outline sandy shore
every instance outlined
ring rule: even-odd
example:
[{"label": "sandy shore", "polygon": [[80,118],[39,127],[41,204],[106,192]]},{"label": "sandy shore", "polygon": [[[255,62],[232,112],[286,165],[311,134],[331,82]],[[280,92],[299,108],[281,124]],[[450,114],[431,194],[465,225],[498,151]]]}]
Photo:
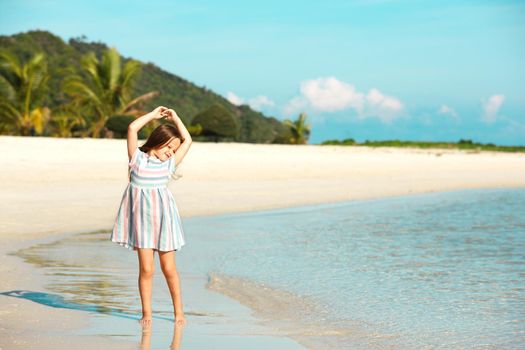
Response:
[{"label": "sandy shore", "polygon": [[[525,187],[525,154],[499,153],[469,153],[458,151],[401,149],[306,145],[302,146],[219,143],[194,143],[188,155],[181,164],[182,178],[169,184],[176,198],[181,216],[185,217],[264,209],[417,193],[473,188]],[[1,235],[23,239],[70,231],[88,231],[111,228],[127,179],[126,140],[29,138],[2,136],[0,146],[3,150],[0,188],[3,199],[0,203]]]},{"label": "sandy shore", "polygon": [[[525,154],[452,151],[305,145],[301,146],[273,145],[194,143],[180,169],[184,177],[170,184],[182,217],[207,215],[389,196],[473,188],[492,188],[525,187]],[[127,183],[127,157],[125,140],[93,139],[61,139],[0,136],[3,170],[0,174],[0,190],[3,196],[0,204],[0,272],[3,277],[0,281],[1,290],[27,289],[38,290],[40,283],[32,271],[15,257],[6,255],[6,252],[30,245],[34,242],[70,233],[111,228],[124,189]],[[82,327],[87,320],[79,312],[45,307],[29,301],[0,296],[0,348],[30,348],[34,341],[40,341],[40,349],[60,342],[65,349],[72,340],[47,336],[45,332],[71,327]],[[92,339],[93,343],[106,344],[103,340]]]}]

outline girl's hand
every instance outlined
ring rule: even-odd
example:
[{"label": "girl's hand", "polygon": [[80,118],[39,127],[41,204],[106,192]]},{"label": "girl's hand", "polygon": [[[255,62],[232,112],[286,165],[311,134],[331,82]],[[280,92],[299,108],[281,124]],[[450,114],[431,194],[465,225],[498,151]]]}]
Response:
[{"label": "girl's hand", "polygon": [[164,115],[163,114],[169,109],[163,106],[160,106],[156,108],[150,113],[152,113],[155,119],[160,119],[164,117]]},{"label": "girl's hand", "polygon": [[167,109],[163,114],[166,118],[168,120],[172,120],[174,123],[176,119],[179,118],[179,117],[176,112],[172,109]]}]

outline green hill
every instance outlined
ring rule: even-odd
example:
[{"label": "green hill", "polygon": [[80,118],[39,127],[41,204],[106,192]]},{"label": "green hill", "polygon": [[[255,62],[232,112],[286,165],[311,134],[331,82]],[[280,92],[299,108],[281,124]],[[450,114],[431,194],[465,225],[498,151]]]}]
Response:
[{"label": "green hill", "polygon": [[[159,105],[174,107],[185,123],[190,123],[193,117],[215,104],[221,105],[233,114],[238,120],[240,127],[239,133],[235,140],[239,142],[264,143],[285,143],[289,129],[280,121],[253,110],[248,106],[235,106],[223,97],[204,87],[200,87],[176,75],[165,71],[151,63],[142,63],[142,72],[134,88],[134,95],[138,96],[150,91],[159,91],[160,95],[145,105],[146,109],[150,110]],[[45,105],[53,109],[68,100],[61,90],[61,84],[65,77],[76,73],[81,75],[80,60],[83,54],[93,51],[100,58],[103,51],[109,48],[104,43],[87,42],[85,37],[72,38],[66,43],[59,37],[47,31],[36,30],[9,36],[0,36],[0,48],[5,49],[25,60],[37,52],[44,52],[46,56],[50,77]],[[121,57],[123,64],[132,58]]]}]

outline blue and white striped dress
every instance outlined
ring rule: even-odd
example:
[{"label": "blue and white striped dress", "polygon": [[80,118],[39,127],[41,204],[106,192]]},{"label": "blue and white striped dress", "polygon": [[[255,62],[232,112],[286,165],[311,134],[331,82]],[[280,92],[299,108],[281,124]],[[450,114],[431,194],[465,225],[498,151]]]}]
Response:
[{"label": "blue and white striped dress", "polygon": [[137,146],[129,163],[130,181],[125,189],[115,221],[110,240],[129,249],[137,250],[137,248],[150,248],[160,251],[168,251],[179,250],[185,243],[184,233],[181,220],[175,200],[167,185],[176,168],[175,157],[171,156],[168,160],[163,161],[142,151]]}]

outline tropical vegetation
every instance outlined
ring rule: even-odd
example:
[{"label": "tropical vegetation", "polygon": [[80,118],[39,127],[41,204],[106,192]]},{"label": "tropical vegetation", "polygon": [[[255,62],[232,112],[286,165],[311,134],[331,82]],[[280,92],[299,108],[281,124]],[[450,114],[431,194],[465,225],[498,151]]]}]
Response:
[{"label": "tropical vegetation", "polygon": [[283,122],[290,128],[292,135],[290,139],[290,143],[297,144],[306,144],[310,134],[311,130],[311,125],[307,124],[306,123],[307,116],[306,113],[301,113],[298,119],[294,121],[287,119]]},{"label": "tropical vegetation", "polygon": [[47,91],[47,82],[49,78],[44,55],[40,53],[33,56],[28,61],[21,61],[18,57],[8,52],[4,51],[0,53],[0,91],[2,92],[0,96],[0,133],[12,133],[27,136],[33,134],[42,134],[45,126],[50,117],[50,109],[42,105],[43,100]]},{"label": "tropical vegetation", "polygon": [[121,114],[139,116],[146,112],[139,107],[145,102],[152,99],[159,94],[155,90],[134,98],[132,89],[140,71],[141,65],[139,61],[131,60],[122,65],[119,53],[114,47],[103,52],[101,61],[98,59],[94,52],[90,52],[82,57],[81,65],[86,75],[77,74],[72,75],[65,80],[62,89],[71,99],[72,103],[82,109],[90,119],[88,123],[90,127],[89,131],[92,137],[100,137],[108,118],[116,114]]},{"label": "tropical vegetation", "polygon": [[323,145],[348,145],[357,146],[380,147],[401,147],[420,148],[427,149],[431,148],[444,149],[452,149],[469,150],[474,152],[481,151],[523,152],[525,152],[525,146],[501,146],[490,143],[485,143],[474,142],[469,139],[461,139],[457,142],[449,142],[413,141],[390,140],[376,141],[372,141],[366,140],[360,144],[351,138],[348,138],[343,140],[327,140],[321,143]]},{"label": "tropical vegetation", "polygon": [[192,121],[192,125],[202,125],[201,137],[197,136],[196,140],[212,140],[218,143],[219,139],[232,141],[239,136],[239,125],[234,115],[225,108],[218,104],[214,104],[206,110],[196,115]]},{"label": "tropical vegetation", "polygon": [[[104,43],[88,42],[85,37],[72,38],[67,42],[49,32],[37,30],[8,36],[0,36],[0,134],[66,137],[126,137],[121,130],[134,119],[159,105],[174,107],[191,134],[200,140],[263,143],[306,143],[310,131],[304,127],[304,119],[283,122],[273,117],[268,117],[246,105],[237,106],[205,87],[200,87],[180,77],[165,71],[151,63],[145,63],[121,56],[115,48],[108,48]],[[143,129],[145,136],[162,121],[155,121]]]}]

